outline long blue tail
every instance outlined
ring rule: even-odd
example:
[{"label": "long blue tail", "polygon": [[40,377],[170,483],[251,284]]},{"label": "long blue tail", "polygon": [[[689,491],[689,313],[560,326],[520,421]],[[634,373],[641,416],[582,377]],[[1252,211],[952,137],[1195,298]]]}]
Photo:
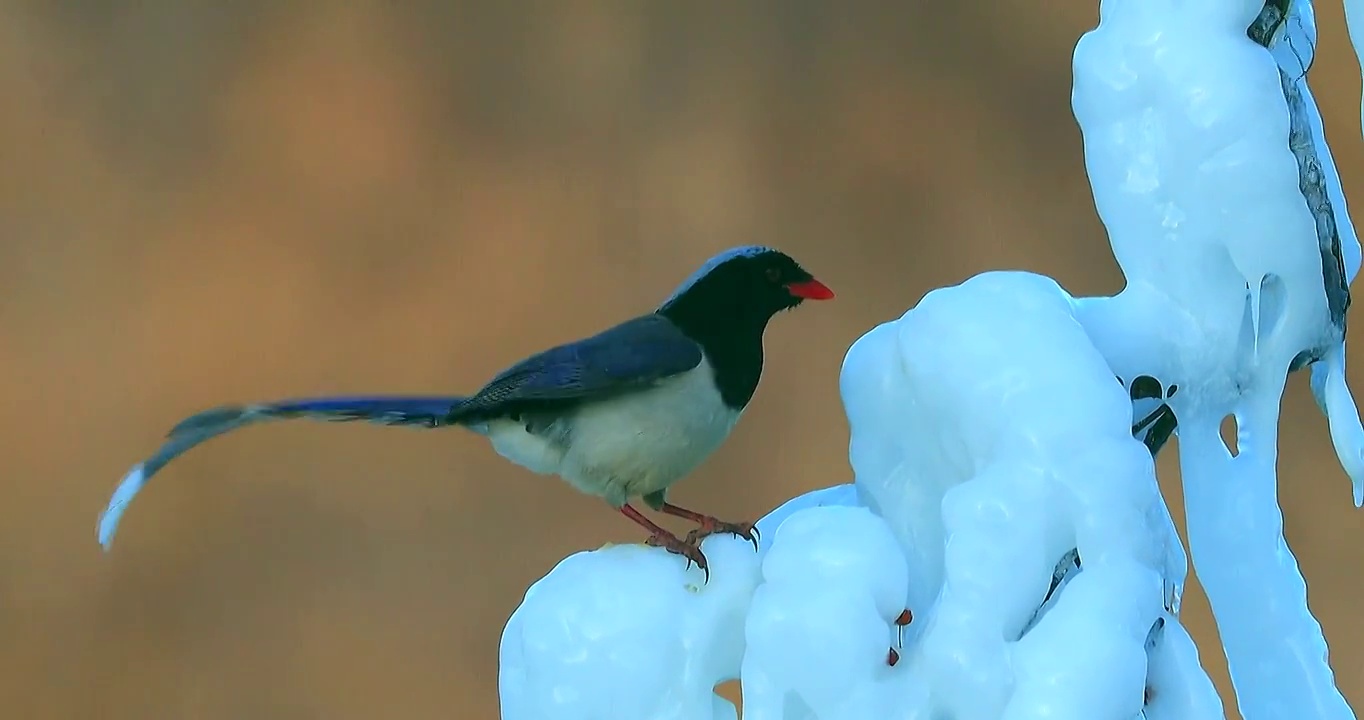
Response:
[{"label": "long blue tail", "polygon": [[291,400],[266,404],[223,406],[196,414],[175,425],[168,434],[168,439],[154,455],[131,469],[120,482],[100,518],[98,532],[99,542],[107,550],[117,529],[120,518],[131,501],[153,475],[175,458],[203,442],[236,429],[265,421],[301,418],[337,422],[363,421],[387,425],[432,428],[453,424],[448,419],[452,411],[466,400],[462,397],[419,397],[389,396],[385,397],[352,397]]}]

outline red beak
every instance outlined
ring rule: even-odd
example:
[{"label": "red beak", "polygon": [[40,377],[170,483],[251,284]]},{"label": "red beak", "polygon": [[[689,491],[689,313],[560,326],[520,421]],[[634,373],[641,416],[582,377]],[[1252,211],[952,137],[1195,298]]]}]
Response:
[{"label": "red beak", "polygon": [[835,298],[834,292],[818,280],[812,279],[804,282],[795,282],[787,284],[786,287],[793,296],[804,299],[813,300],[825,300]]}]

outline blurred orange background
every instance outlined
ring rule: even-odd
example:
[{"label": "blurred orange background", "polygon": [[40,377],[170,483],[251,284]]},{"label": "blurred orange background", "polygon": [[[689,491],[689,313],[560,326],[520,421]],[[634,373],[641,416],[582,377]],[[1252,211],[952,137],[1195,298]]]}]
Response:
[{"label": "blurred orange background", "polygon": [[[0,713],[13,718],[497,718],[498,634],[527,587],[567,554],[644,536],[604,504],[503,462],[475,435],[346,425],[280,424],[214,441],[169,466],[132,508],[110,555],[95,544],[95,519],[120,476],[186,414],[220,403],[326,393],[468,391],[514,359],[649,309],[715,250],[752,241],[780,245],[838,291],[840,299],[779,317],[767,334],[769,361],[761,389],[730,443],[674,493],[679,502],[728,517],[757,517],[794,494],[851,479],[837,376],[846,347],[874,324],[897,316],[929,290],[989,269],[1019,268],[1050,274],[1075,294],[1112,294],[1122,283],[1092,204],[1070,100],[1072,46],[1097,20],[1097,2],[722,3],[117,2],[0,2],[0,218],[0,376],[5,395],[0,558]],[[1280,466],[1285,522],[1347,697],[1364,699],[1364,524],[1301,373],[1286,396]],[[1364,204],[1364,148],[1359,126],[1360,74],[1335,1],[1318,5],[1321,44],[1311,78],[1349,195]],[[1191,581],[1184,612],[1223,691],[1226,669],[1201,591]],[[1173,512],[1181,516],[1175,447],[1159,463]],[[1364,389],[1364,354],[1354,353],[1350,379]]]}]

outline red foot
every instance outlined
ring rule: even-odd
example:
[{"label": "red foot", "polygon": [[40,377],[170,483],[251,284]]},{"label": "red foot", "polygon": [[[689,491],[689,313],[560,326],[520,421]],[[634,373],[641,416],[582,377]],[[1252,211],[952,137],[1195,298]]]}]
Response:
[{"label": "red foot", "polygon": [[892,667],[896,665],[900,658],[899,654],[894,648],[890,648],[887,657],[887,664]]},{"label": "red foot", "polygon": [[[626,504],[620,507],[620,511],[628,518],[650,531],[650,537],[645,541],[647,545],[662,548],[672,553],[681,555],[688,560],[687,568],[694,562],[704,573],[707,584],[709,577],[708,562],[700,550],[695,531],[683,540],[651,521],[630,505]],[[671,507],[665,504],[664,509]]]},{"label": "red foot", "polygon": [[731,534],[747,540],[753,544],[755,551],[759,549],[759,535],[753,523],[746,522],[738,523],[731,523],[712,518],[706,518],[700,522],[700,527],[688,533],[686,540],[693,543],[699,543],[701,539],[716,534]]},{"label": "red foot", "polygon": [[688,560],[687,567],[694,563],[703,571],[706,583],[709,578],[708,562],[699,548],[690,538],[683,540],[665,531],[653,533],[646,541],[647,545],[663,548],[669,552],[680,555]]},{"label": "red foot", "polygon": [[688,534],[687,541],[697,543],[702,539],[710,535],[723,533],[735,535],[751,542],[757,551],[759,547],[759,535],[753,523],[733,523],[722,521],[714,517],[695,512],[669,503],[663,503],[659,509],[662,512],[696,522],[700,527]]}]

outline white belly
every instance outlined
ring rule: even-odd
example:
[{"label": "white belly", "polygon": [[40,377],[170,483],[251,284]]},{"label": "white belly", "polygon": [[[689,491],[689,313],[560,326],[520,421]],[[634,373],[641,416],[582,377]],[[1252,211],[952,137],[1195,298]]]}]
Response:
[{"label": "white belly", "polygon": [[697,369],[665,381],[651,389],[580,408],[544,432],[531,435],[522,424],[501,420],[488,424],[488,435],[497,452],[510,460],[537,473],[559,475],[583,492],[599,496],[618,506],[632,498],[665,489],[700,465],[723,443],[742,413],[725,407],[714,385],[712,368],[705,360]]}]

